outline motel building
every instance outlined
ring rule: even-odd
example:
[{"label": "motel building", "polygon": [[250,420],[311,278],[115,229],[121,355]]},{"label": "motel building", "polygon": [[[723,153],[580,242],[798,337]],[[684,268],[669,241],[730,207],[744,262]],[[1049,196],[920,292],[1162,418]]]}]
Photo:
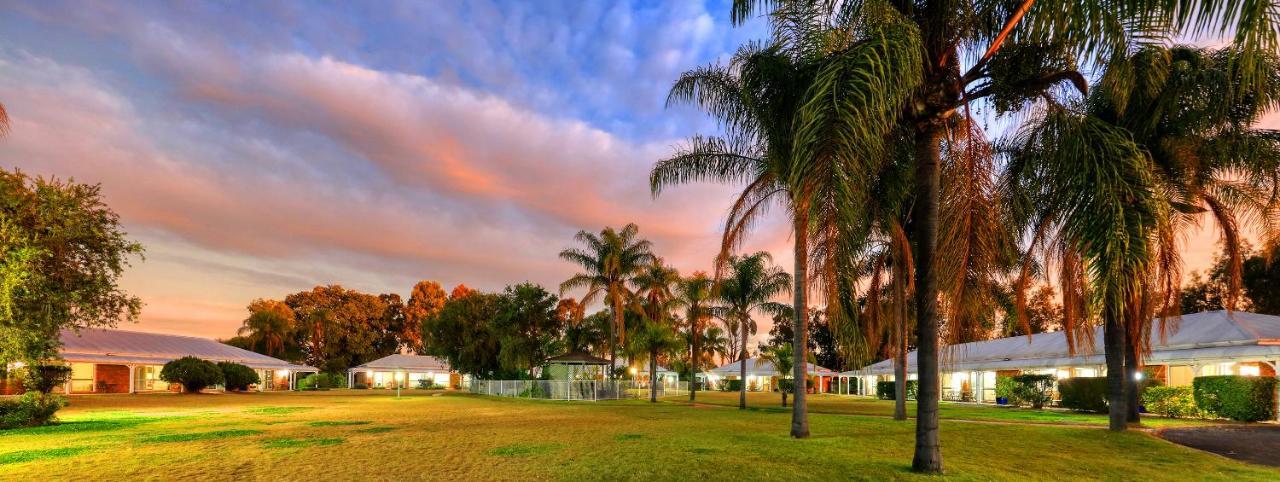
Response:
[{"label": "motel building", "polygon": [[[291,390],[299,373],[316,373],[314,368],[295,364],[221,343],[210,339],[109,329],[87,328],[78,332],[67,330],[61,332],[61,358],[72,368],[69,380],[57,392],[71,395],[117,393],[136,393],[180,391],[180,385],[160,381],[160,373],[165,363],[187,356],[192,356],[212,362],[232,362],[244,365],[255,370],[263,382],[251,388],[258,391]],[[0,395],[20,393],[23,389],[21,380],[11,376],[0,377]],[[22,368],[21,363],[9,363],[8,368]]]},{"label": "motel building", "polygon": [[[753,357],[746,360],[746,386],[748,391],[777,391],[778,383],[783,377],[771,363],[757,357]],[[699,374],[697,378],[709,387],[720,387],[723,382],[729,380],[737,380],[740,376],[741,368],[740,361],[734,361]],[[834,371],[808,362],[806,372],[811,380],[814,392],[823,393],[834,389],[838,374]],[[793,374],[787,373],[788,378]]]},{"label": "motel building", "polygon": [[348,370],[348,387],[362,386],[368,388],[392,389],[397,388],[418,388],[429,384],[435,387],[456,388],[463,386],[464,377],[450,368],[447,361],[429,356],[394,354],[353,367]]},{"label": "motel building", "polygon": [[630,360],[616,359],[615,366],[619,370],[625,370],[626,376],[635,381],[642,387],[647,387],[651,379],[656,379],[662,387],[671,388],[676,387],[679,381],[679,374],[668,368],[658,364],[656,370],[656,375],[650,373],[648,362],[643,360]]},{"label": "motel building", "polygon": [[[1151,353],[1145,360],[1145,373],[1170,386],[1190,386],[1195,377],[1216,375],[1277,376],[1277,366],[1280,362],[1280,317],[1244,312],[1211,311],[1185,315],[1169,321],[1167,336],[1162,339],[1159,333],[1159,320],[1154,321],[1150,339]],[[1106,375],[1102,327],[1096,327],[1093,350],[1078,350],[1076,355],[1070,355],[1064,332],[1046,333],[961,344],[946,348],[940,356],[941,392],[944,400],[994,403],[997,377],[1027,373],[1055,375],[1059,379],[1075,377],[1098,377]],[[840,373],[837,380],[838,393],[875,396],[876,382],[894,380],[894,363],[891,358],[857,370]],[[917,380],[916,352],[908,354],[907,369],[909,380]]]}]

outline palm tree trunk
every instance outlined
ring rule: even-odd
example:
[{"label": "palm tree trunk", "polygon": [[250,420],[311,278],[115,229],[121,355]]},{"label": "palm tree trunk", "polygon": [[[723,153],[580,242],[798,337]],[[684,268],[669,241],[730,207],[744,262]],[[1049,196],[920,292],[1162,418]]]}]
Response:
[{"label": "palm tree trunk", "polygon": [[894,420],[907,421],[906,404],[907,382],[907,355],[906,351],[907,343],[906,303],[905,276],[899,263],[895,262],[894,288],[895,292],[895,315],[897,324],[895,346],[895,399]]},{"label": "palm tree trunk", "polygon": [[790,435],[794,438],[807,438],[810,434],[807,413],[807,316],[808,318],[806,291],[807,283],[808,227],[807,204],[798,202],[796,208],[794,232],[795,245],[794,249],[793,298],[794,323],[793,336],[793,382],[794,392],[792,425]]},{"label": "palm tree trunk", "polygon": [[1120,315],[1112,310],[1106,310],[1104,329],[1104,346],[1107,369],[1107,378],[1109,409],[1109,428],[1113,431],[1126,431],[1126,403],[1125,390],[1126,380],[1124,363],[1125,339],[1125,334]]},{"label": "palm tree trunk", "polygon": [[748,334],[747,323],[743,320],[740,324],[740,330],[741,350],[739,351],[740,367],[740,394],[739,409],[746,409],[746,392],[747,388],[746,383],[746,346]]},{"label": "palm tree trunk", "polygon": [[656,361],[657,351],[653,350],[650,354],[649,373],[650,395],[650,403],[656,403],[657,394],[656,371]]},{"label": "palm tree trunk", "polygon": [[691,346],[692,346],[691,363],[691,373],[689,399],[691,402],[696,400],[697,385],[698,381],[697,377],[699,365],[700,352],[699,339],[699,327],[696,319],[691,321],[691,325],[693,330]]},{"label": "palm tree trunk", "polygon": [[915,141],[916,159],[916,201],[913,215],[917,249],[916,260],[917,356],[918,381],[916,433],[916,444],[912,467],[913,471],[927,473],[941,473],[943,468],[940,447],[939,420],[939,364],[938,355],[939,335],[937,274],[933,267],[938,235],[940,175],[940,153],[941,128],[932,123],[917,132]]},{"label": "palm tree trunk", "polygon": [[608,368],[608,379],[612,381],[615,377],[616,365],[616,350],[618,331],[623,328],[624,320],[620,302],[617,295],[613,295],[613,308],[614,322],[609,330],[610,360],[610,364]]},{"label": "palm tree trunk", "polygon": [[1127,422],[1136,424],[1141,422],[1139,410],[1139,399],[1140,383],[1137,377],[1140,372],[1137,352],[1133,338],[1127,338],[1124,351],[1125,355],[1125,367],[1126,381],[1125,385],[1126,417]]}]

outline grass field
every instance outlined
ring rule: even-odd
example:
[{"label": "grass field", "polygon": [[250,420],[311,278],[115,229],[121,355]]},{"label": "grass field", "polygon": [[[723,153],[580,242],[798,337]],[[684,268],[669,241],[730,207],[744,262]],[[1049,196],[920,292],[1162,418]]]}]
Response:
[{"label": "grass field", "polygon": [[[414,392],[400,399],[381,391],[338,391],[330,392],[183,396],[170,394],[78,397],[62,413],[62,425],[0,432],[0,478],[7,480],[350,480],[354,479],[613,480],[909,479],[914,425],[879,416],[889,403],[817,396],[814,410],[848,413],[868,412],[872,416],[817,413],[811,417],[813,438],[800,441],[788,439],[789,413],[767,409],[744,411],[711,405],[690,406],[679,402],[561,402],[487,398],[466,395]],[[942,427],[947,476],[965,480],[1127,479],[1276,480],[1280,472],[1181,447],[1138,432],[1115,434],[1089,426],[975,422],[944,419]],[[751,403],[775,406],[775,398],[759,393]],[[707,393],[699,397],[711,403],[729,395]],[[964,415],[950,406],[947,416]],[[998,409],[965,407],[973,412]]]}]

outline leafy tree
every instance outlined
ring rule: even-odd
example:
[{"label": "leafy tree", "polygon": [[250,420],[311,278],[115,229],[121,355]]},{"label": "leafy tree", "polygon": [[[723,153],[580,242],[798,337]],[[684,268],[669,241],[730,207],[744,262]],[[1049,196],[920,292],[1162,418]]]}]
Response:
[{"label": "leafy tree", "polygon": [[794,347],[789,343],[782,343],[781,345],[775,346],[770,346],[762,350],[757,361],[758,364],[769,364],[773,366],[778,373],[782,374],[779,386],[779,391],[781,394],[783,408],[787,406],[787,396],[789,392],[794,392],[796,383],[786,383],[793,382],[794,378],[790,378],[789,374],[793,372],[793,365],[794,361],[793,357]]},{"label": "leafy tree", "polygon": [[501,365],[508,371],[521,371],[531,374],[534,368],[543,366],[547,358],[560,350],[560,342],[565,326],[565,320],[557,316],[558,297],[538,285],[529,283],[506,287],[502,296],[497,315],[492,322],[492,330],[499,338],[500,347],[499,356]]},{"label": "leafy tree", "polygon": [[566,352],[584,352],[599,356],[604,354],[608,346],[607,332],[612,321],[612,315],[606,310],[601,310],[576,322],[567,322],[562,342]]},{"label": "leafy tree", "polygon": [[754,326],[753,314],[757,312],[775,316],[788,310],[787,306],[771,300],[786,293],[791,289],[792,277],[780,268],[772,265],[772,259],[768,252],[761,251],[752,254],[731,256],[728,261],[729,271],[727,277],[721,280],[718,287],[718,296],[723,304],[726,318],[736,320],[739,328],[740,344],[744,348],[740,354],[740,380],[741,380],[739,408],[746,409],[746,369],[748,328]]},{"label": "leafy tree", "polygon": [[32,366],[58,357],[61,330],[114,325],[120,320],[135,321],[143,303],[118,287],[118,281],[132,256],[141,255],[143,247],[127,239],[116,214],[102,202],[99,186],[52,179],[32,178],[19,171],[0,170],[0,251],[0,328],[0,360],[22,360]]},{"label": "leafy tree", "polygon": [[1062,329],[1063,309],[1056,300],[1056,292],[1052,286],[1046,285],[1038,288],[1028,300],[1024,308],[1026,321],[1022,322],[1018,321],[1013,313],[1006,313],[1003,322],[1003,336],[1008,337],[1057,331]]},{"label": "leafy tree", "polygon": [[406,346],[412,351],[417,352],[421,351],[421,325],[422,321],[438,314],[448,299],[448,295],[443,289],[440,284],[434,281],[424,280],[415,284],[409,299],[404,308],[405,323],[401,334],[401,338]]},{"label": "leafy tree", "polygon": [[708,322],[722,311],[715,303],[713,290],[714,286],[713,280],[704,272],[699,271],[689,277],[681,279],[676,283],[674,303],[675,307],[684,309],[687,342],[690,349],[689,363],[690,401],[696,400],[697,384],[697,375],[706,361],[703,345],[705,337],[704,331],[708,328]]},{"label": "leafy tree", "polygon": [[658,383],[656,379],[658,357],[664,353],[679,351],[684,347],[678,335],[670,323],[659,320],[646,320],[646,322],[634,332],[631,341],[633,351],[646,354],[649,367],[650,401],[656,404]]},{"label": "leafy tree", "polygon": [[162,368],[160,375],[161,380],[171,383],[177,383],[183,386],[184,393],[195,394],[200,393],[204,388],[224,383],[224,375],[217,365],[211,362],[191,356],[187,356],[166,363]]},{"label": "leafy tree", "polygon": [[458,299],[478,293],[478,291],[470,288],[464,284],[460,284],[451,289],[449,300]]},{"label": "leafy tree", "polygon": [[609,326],[610,366],[616,366],[616,346],[625,344],[625,307],[630,304],[633,295],[627,286],[654,258],[649,241],[637,237],[639,229],[635,224],[628,224],[619,231],[608,226],[598,234],[580,230],[575,236],[575,240],[583,244],[583,248],[571,248],[561,251],[560,258],[578,266],[582,271],[560,284],[560,295],[575,289],[587,289],[579,302],[588,305],[602,299],[613,315],[613,323]]},{"label": "leafy tree", "polygon": [[286,347],[291,348],[293,352],[298,351],[294,339],[296,328],[296,319],[293,310],[283,302],[275,300],[263,299],[256,299],[248,305],[249,317],[245,319],[237,334],[246,338],[251,350],[271,356],[279,356],[286,352]]},{"label": "leafy tree", "polygon": [[[1241,283],[1243,290],[1243,295],[1237,303],[1237,308],[1263,314],[1280,315],[1280,263],[1274,259],[1268,260],[1265,254],[1254,252],[1246,246],[1240,249],[1242,261],[1241,266]],[[1193,272],[1190,280],[1181,290],[1181,314],[1193,313],[1226,309],[1230,288],[1229,278],[1231,269],[1229,255],[1221,252],[1215,259],[1214,265],[1203,275]]]},{"label": "leafy tree", "polygon": [[393,309],[386,299],[344,288],[338,285],[317,286],[312,290],[287,295],[284,301],[296,314],[299,320],[298,329],[298,340],[306,362],[326,373],[341,373],[350,367],[395,353],[399,347],[398,333],[400,328],[395,325],[394,316],[388,316],[388,309]]},{"label": "leafy tree", "polygon": [[468,295],[450,299],[436,316],[424,320],[422,338],[426,354],[446,359],[452,368],[464,374],[483,379],[501,378],[509,373],[503,369],[499,355],[501,351],[501,342],[499,334],[493,328],[491,321],[499,317],[504,303],[501,295],[474,292]]}]

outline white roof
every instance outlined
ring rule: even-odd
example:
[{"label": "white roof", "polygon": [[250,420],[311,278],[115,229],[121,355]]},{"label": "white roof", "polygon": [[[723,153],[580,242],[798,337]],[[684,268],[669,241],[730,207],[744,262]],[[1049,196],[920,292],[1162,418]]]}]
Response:
[{"label": "white roof", "polygon": [[[762,376],[766,377],[779,376],[779,374],[772,363],[763,360],[758,357],[753,357],[746,360],[746,369],[748,376]],[[740,361],[734,361],[710,370],[706,372],[722,377],[727,376],[737,376],[741,371]],[[811,363],[807,363],[807,373],[811,374],[828,375],[834,375],[835,371]]]},{"label": "white roof", "polygon": [[[647,373],[649,369],[649,364],[646,360],[645,362],[639,362],[635,363],[635,366],[640,373]],[[615,360],[614,365],[618,368],[629,368],[627,360],[619,358]],[[656,365],[658,373],[675,373],[675,372],[659,364]]]},{"label": "white roof", "polygon": [[431,356],[393,354],[388,356],[359,365],[350,369],[350,371],[360,371],[372,369],[407,370],[436,371],[451,371],[447,361]]},{"label": "white roof", "polygon": [[[1228,358],[1280,359],[1280,317],[1244,312],[1211,311],[1185,315],[1168,321],[1171,327],[1164,341],[1160,339],[1157,320],[1150,339],[1152,351],[1146,362],[1158,364]],[[1076,356],[1070,355],[1064,332],[1045,333],[961,344],[946,348],[941,357],[942,370],[989,370],[1046,368],[1105,364],[1102,327],[1096,327],[1093,348],[1078,347]],[[859,370],[844,372],[845,375],[889,374],[893,372],[893,360],[884,360]],[[914,351],[908,354],[908,371],[915,372],[916,355]]]},{"label": "white roof", "polygon": [[66,361],[77,362],[111,364],[163,364],[182,357],[191,356],[215,362],[226,361],[238,363],[257,369],[285,369],[297,371],[317,371],[310,367],[299,365],[204,338],[96,328],[86,328],[78,331],[62,330],[60,337],[62,344],[61,355]]}]

